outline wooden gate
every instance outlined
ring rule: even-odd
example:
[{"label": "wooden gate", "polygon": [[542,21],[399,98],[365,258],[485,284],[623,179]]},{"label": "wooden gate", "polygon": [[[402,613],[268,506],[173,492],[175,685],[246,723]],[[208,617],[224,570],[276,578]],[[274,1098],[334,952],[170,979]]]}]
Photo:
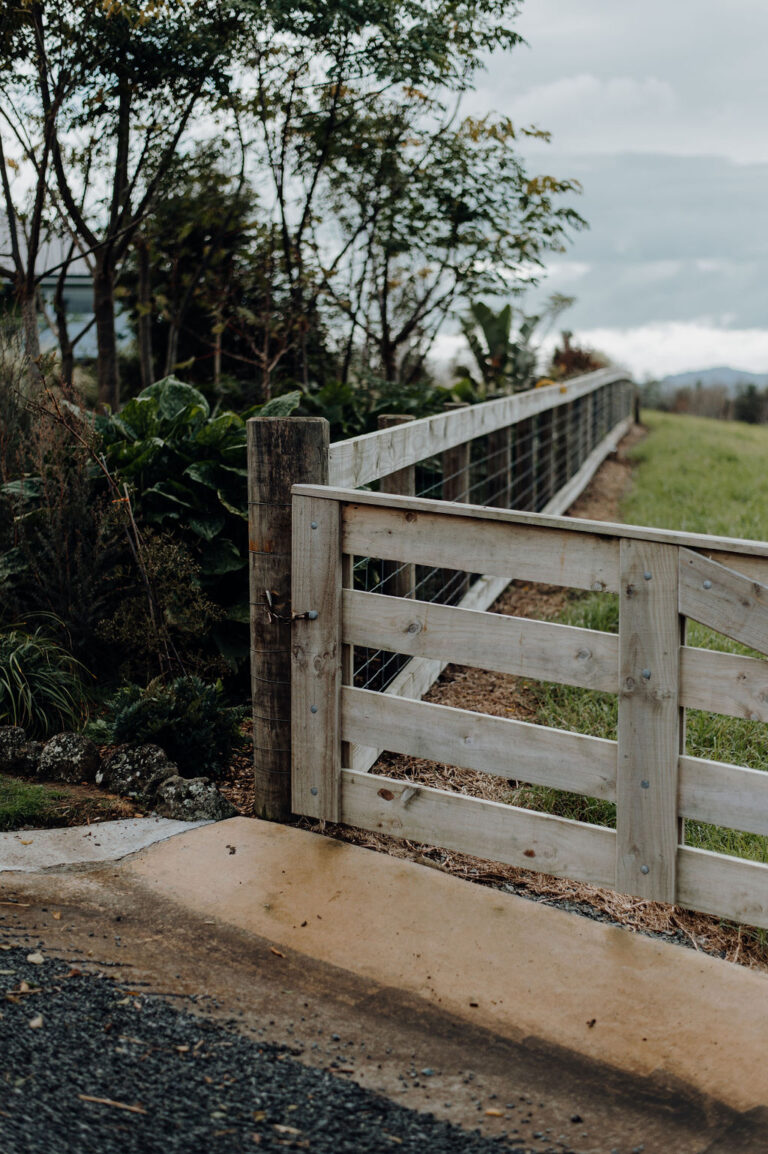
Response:
[{"label": "wooden gate", "polygon": [[[682,845],[683,818],[768,836],[768,773],[685,754],[685,708],[768,721],[768,663],[758,658],[685,646],[684,622],[689,617],[768,655],[768,544],[498,510],[317,486],[296,486],[293,491],[292,804],[297,813],[410,839],[655,900],[670,902],[768,928],[768,866]],[[368,646],[418,659],[452,662],[618,694],[618,741],[613,741],[361,689],[353,684],[352,647]],[[351,579],[354,557],[455,569],[620,595],[620,632],[613,634],[356,590]],[[617,802],[616,830],[409,783],[354,768],[356,747],[373,747]]]}]

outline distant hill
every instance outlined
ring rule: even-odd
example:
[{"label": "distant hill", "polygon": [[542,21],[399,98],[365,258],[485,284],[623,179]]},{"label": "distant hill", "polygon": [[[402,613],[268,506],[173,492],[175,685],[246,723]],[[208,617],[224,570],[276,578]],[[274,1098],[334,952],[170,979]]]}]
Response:
[{"label": "distant hill", "polygon": [[692,371],[666,376],[659,382],[664,392],[673,392],[680,388],[693,387],[700,381],[703,387],[724,386],[730,394],[734,394],[738,388],[753,384],[762,389],[768,386],[768,373],[752,373],[724,366]]}]

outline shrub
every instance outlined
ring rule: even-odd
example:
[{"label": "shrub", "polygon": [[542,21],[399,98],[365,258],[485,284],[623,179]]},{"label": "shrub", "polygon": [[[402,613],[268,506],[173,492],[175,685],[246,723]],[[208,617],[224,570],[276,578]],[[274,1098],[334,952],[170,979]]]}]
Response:
[{"label": "shrub", "polygon": [[0,723],[23,727],[32,738],[43,738],[60,731],[79,727],[83,719],[85,695],[80,674],[87,671],[66,650],[46,635],[41,625],[30,633],[21,626],[14,626],[0,633]]},{"label": "shrub", "polygon": [[123,687],[105,704],[105,715],[86,730],[94,739],[109,743],[126,744],[153,743],[159,745],[176,764],[182,776],[192,777],[203,775],[216,779],[223,774],[233,750],[244,743],[239,726],[247,712],[246,708],[226,706],[221,682],[206,683],[196,676],[185,676],[167,685],[155,680],[144,689],[134,685]]}]

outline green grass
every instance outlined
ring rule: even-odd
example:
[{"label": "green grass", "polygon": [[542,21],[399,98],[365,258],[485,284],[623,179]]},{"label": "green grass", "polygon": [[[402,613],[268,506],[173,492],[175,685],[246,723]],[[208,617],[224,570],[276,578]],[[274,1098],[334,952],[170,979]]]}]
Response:
[{"label": "green grass", "polygon": [[625,522],[726,536],[768,540],[768,427],[646,411],[642,416],[650,431],[649,436],[634,449],[632,456],[637,466],[632,490],[622,507],[622,517]]},{"label": "green grass", "polygon": [[[623,521],[735,537],[768,538],[768,428],[657,413],[644,414],[651,433],[634,451],[636,466],[632,489],[622,508]],[[686,714],[686,751],[692,755],[768,771],[768,733],[764,723],[690,710]],[[617,723],[617,696],[548,683],[533,683],[538,723],[615,740]],[[602,825],[615,826],[615,805],[556,790],[525,786],[510,800],[543,811]],[[768,838],[687,820],[686,841],[688,845],[768,863]],[[618,632],[618,597],[610,594],[575,595],[558,620],[571,625],[611,632]],[[693,622],[688,625],[687,644],[748,654],[747,648]]]},{"label": "green grass", "polygon": [[0,775],[0,831],[7,831],[35,824],[43,819],[53,803],[61,799],[64,795],[61,791]]}]

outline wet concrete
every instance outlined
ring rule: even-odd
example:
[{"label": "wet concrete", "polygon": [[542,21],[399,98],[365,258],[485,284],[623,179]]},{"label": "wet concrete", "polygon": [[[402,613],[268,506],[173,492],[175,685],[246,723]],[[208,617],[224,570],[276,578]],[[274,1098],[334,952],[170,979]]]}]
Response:
[{"label": "wet concrete", "polygon": [[[533,1150],[599,1154],[674,1151],[683,1154],[756,1154],[767,1149],[761,1070],[750,1072],[749,1063],[763,1065],[753,1043],[764,1037],[766,979],[728,965],[445,876],[435,871],[295,830],[235,819],[188,833],[116,865],[1,877],[0,938],[42,948],[174,999],[194,998],[198,1012],[223,1015],[256,1037],[288,1044],[307,1062],[465,1126],[508,1135]],[[684,1050],[699,1045],[705,1085],[674,1072],[674,1043]],[[652,1061],[639,1062],[632,1030],[642,1017],[655,1019]],[[605,1060],[624,1033],[628,1038],[629,1065]],[[593,1052],[567,1041],[576,1014]],[[625,988],[608,1001],[603,963]],[[740,1036],[750,1014],[755,1025]],[[666,1030],[665,1061],[658,1060]]]}]

